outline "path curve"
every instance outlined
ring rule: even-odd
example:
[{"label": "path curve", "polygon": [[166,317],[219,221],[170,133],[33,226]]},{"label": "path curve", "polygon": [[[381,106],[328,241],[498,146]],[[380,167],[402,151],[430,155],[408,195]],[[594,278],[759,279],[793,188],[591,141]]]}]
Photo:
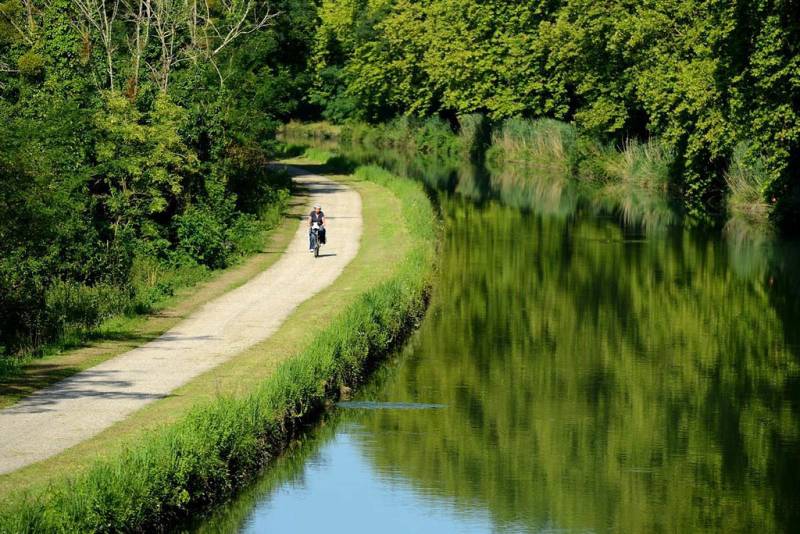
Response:
[{"label": "path curve", "polygon": [[329,220],[329,243],[316,260],[308,251],[307,226],[302,224],[281,259],[244,285],[210,302],[155,340],[73,376],[41,391],[0,412],[0,474],[7,473],[57,454],[97,434],[147,404],[163,397],[187,382],[273,334],[292,311],[303,302],[333,283],[357,253],[362,233],[361,198],[353,189],[323,177],[306,173],[298,168],[289,168],[295,182],[308,192],[309,212],[311,203],[320,202]]}]

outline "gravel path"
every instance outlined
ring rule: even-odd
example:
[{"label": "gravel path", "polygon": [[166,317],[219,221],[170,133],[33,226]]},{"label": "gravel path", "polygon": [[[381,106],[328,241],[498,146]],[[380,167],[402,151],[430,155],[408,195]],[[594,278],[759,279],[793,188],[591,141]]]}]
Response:
[{"label": "gravel path", "polygon": [[7,473],[57,454],[97,434],[150,402],[165,397],[173,390],[271,335],[297,306],[334,282],[344,268],[357,254],[362,231],[361,200],[357,191],[322,177],[292,169],[295,181],[306,188],[310,196],[308,203],[320,202],[329,220],[329,244],[322,249],[320,257],[316,259],[308,251],[307,225],[302,223],[283,257],[271,267],[244,285],[209,303],[157,339],[49,387],[0,412],[0,474]]}]

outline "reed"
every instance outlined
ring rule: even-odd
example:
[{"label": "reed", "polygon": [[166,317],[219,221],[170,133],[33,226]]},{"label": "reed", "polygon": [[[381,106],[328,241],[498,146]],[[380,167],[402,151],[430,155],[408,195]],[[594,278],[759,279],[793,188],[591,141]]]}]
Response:
[{"label": "reed", "polygon": [[352,123],[343,127],[341,139],[343,143],[350,145],[357,145],[374,149],[395,149],[399,151],[418,153],[457,156],[460,150],[460,142],[458,137],[447,122],[435,117],[424,119],[402,116],[384,124],[372,125],[361,123]]},{"label": "reed", "polygon": [[740,143],[735,147],[732,157],[730,166],[726,175],[726,180],[729,190],[727,200],[728,218],[725,228],[725,233],[733,240],[739,242],[756,240],[760,241],[771,235],[773,228],[770,222],[772,207],[765,197],[765,189],[769,181],[769,175],[762,159],[758,157],[751,157],[747,143]]},{"label": "reed", "polygon": [[599,177],[600,185],[594,200],[596,204],[610,211],[617,212],[627,225],[641,227],[648,232],[660,231],[677,221],[677,214],[671,203],[670,188],[670,170],[674,157],[672,151],[660,142],[654,140],[644,143],[629,139],[620,151],[609,147],[598,152],[597,164],[603,175]]},{"label": "reed", "polygon": [[491,142],[491,123],[485,115],[477,113],[462,115],[458,117],[459,127],[458,135],[462,158],[468,158],[471,160],[482,160],[488,147]]},{"label": "reed", "polygon": [[283,125],[282,134],[289,137],[298,139],[302,138],[322,141],[329,140],[335,140],[339,138],[341,134],[341,127],[327,122],[304,123],[296,121],[291,121]]},{"label": "reed", "polygon": [[550,119],[531,120],[519,118],[513,118],[506,121],[492,136],[492,146],[487,154],[487,160],[500,164],[523,165],[530,170],[536,172],[541,176],[557,179],[561,179],[573,176],[577,167],[578,157],[577,143],[578,137],[576,129],[573,125]]}]

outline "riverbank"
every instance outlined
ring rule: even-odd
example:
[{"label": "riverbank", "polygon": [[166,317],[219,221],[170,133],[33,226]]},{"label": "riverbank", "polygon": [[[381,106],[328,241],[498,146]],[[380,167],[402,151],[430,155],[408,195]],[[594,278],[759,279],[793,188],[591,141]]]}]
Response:
[{"label": "riverbank", "polygon": [[[436,233],[434,212],[422,188],[412,182],[393,179],[388,173],[373,168],[358,170],[353,177],[337,177],[370,199],[364,208],[365,227],[372,229],[356,259],[347,268],[335,285],[300,307],[270,339],[174,393],[172,397],[156,403],[94,439],[48,461],[0,478],[3,495],[27,490],[27,498],[5,504],[0,524],[4,530],[86,530],[109,529],[144,530],[164,527],[224,499],[281,450],[298,426],[339,394],[340,388],[358,385],[367,366],[406,333],[423,311],[431,274]],[[406,223],[393,229],[379,225],[389,212]],[[68,474],[83,469],[86,473],[74,478]],[[86,458],[104,457],[98,464]]]}]

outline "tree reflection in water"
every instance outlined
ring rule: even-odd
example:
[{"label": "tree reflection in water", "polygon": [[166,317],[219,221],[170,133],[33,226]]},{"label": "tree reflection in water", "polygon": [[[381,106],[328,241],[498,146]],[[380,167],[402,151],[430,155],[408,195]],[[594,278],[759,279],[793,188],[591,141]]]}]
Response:
[{"label": "tree reflection in water", "polygon": [[682,229],[646,239],[626,232],[617,222],[608,219],[539,217],[491,204],[481,209],[457,199],[443,202],[449,225],[433,307],[402,364],[384,385],[375,400],[443,403],[449,408],[436,413],[366,412],[359,419],[371,431],[365,447],[379,469],[403,472],[410,480],[467,502],[482,501],[500,524],[523,521],[526,525],[629,532],[723,530],[782,531],[798,521],[800,465],[799,307],[797,295],[780,295],[781,306],[773,306],[774,292],[787,291],[761,272],[746,278],[731,268],[730,251],[723,242]]}]

